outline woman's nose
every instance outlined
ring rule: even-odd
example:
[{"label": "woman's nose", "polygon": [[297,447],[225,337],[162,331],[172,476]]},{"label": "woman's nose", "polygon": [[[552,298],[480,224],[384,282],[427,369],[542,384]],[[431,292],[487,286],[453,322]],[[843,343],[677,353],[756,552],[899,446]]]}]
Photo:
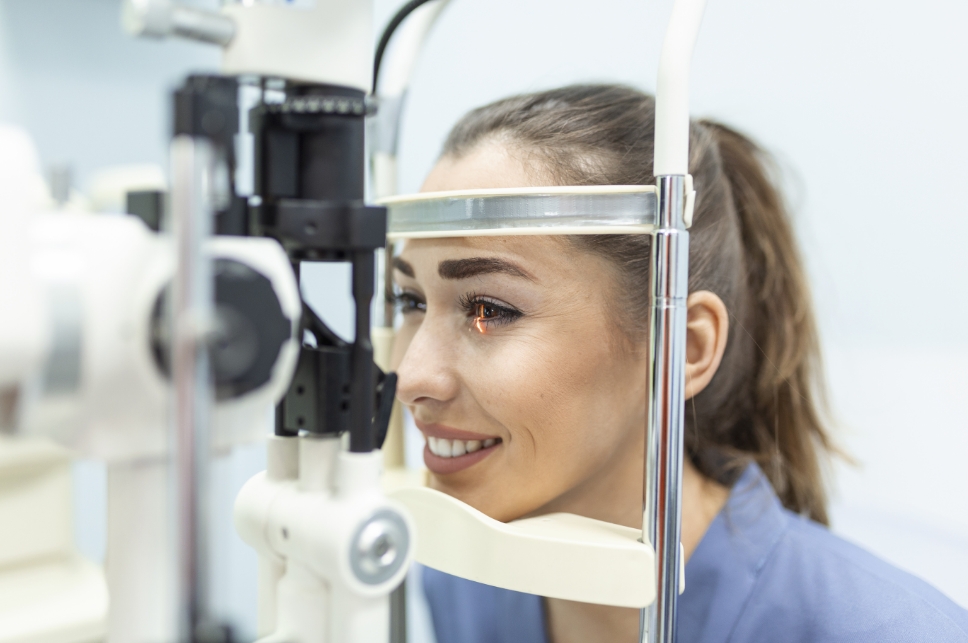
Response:
[{"label": "woman's nose", "polygon": [[457,396],[460,386],[455,363],[455,346],[444,334],[439,332],[429,320],[425,320],[411,337],[397,371],[398,379],[396,395],[401,402],[408,405],[447,403]]}]

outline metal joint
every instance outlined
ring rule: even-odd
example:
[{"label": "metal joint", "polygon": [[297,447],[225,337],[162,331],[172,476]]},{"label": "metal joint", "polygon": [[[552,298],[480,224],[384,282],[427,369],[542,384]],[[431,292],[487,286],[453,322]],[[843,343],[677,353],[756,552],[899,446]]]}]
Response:
[{"label": "metal joint", "polygon": [[404,520],[398,513],[389,509],[383,509],[375,513],[359,527],[353,539],[350,551],[350,561],[353,572],[358,580],[368,585],[377,585],[392,579],[407,560],[410,543],[410,535]]}]

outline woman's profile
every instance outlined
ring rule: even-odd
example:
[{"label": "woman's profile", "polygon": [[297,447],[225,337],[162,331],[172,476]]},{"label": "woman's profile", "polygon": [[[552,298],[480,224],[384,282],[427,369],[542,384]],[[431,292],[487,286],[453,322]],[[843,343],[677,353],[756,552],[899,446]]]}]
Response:
[{"label": "woman's profile", "polygon": [[[825,421],[819,347],[808,286],[793,231],[767,155],[754,142],[725,125],[703,120],[691,123],[690,168],[698,192],[691,234],[686,386],[686,424],[682,538],[686,554],[686,592],[679,598],[679,642],[968,641],[968,614],[932,587],[829,533],[823,471],[835,448]],[[649,297],[649,238],[630,235],[479,237],[409,240],[394,261],[394,296],[404,314],[394,353],[399,397],[426,438],[424,457],[433,486],[502,521],[553,512],[569,512],[633,527],[641,527]],[[505,99],[470,112],[453,129],[422,190],[433,191],[539,186],[653,184],[654,99],[638,91],[615,85],[581,85]],[[427,569],[422,577],[439,643],[637,641],[639,611],[535,597],[484,586]]]}]

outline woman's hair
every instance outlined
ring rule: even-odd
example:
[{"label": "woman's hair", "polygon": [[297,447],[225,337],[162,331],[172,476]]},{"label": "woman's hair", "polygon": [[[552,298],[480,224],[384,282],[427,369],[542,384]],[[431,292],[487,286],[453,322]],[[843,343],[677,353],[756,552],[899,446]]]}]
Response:
[{"label": "woman's hair", "polygon": [[[833,447],[820,413],[824,409],[819,346],[810,295],[790,219],[775,181],[773,160],[749,138],[726,126],[706,119],[690,123],[690,169],[697,193],[690,245],[690,291],[710,290],[721,298],[730,314],[728,341],[721,364],[708,386],[688,402],[685,444],[687,456],[704,476],[730,486],[749,461],[757,461],[786,507],[824,524],[828,523],[821,460]],[[577,85],[508,98],[471,111],[452,129],[442,155],[459,158],[486,141],[499,141],[535,169],[536,176],[547,176],[560,185],[654,184],[653,167],[655,98],[629,87],[613,85]],[[635,340],[647,335],[649,314],[649,237],[630,235],[571,236],[577,245],[617,264],[623,301],[617,318],[625,336]]]}]

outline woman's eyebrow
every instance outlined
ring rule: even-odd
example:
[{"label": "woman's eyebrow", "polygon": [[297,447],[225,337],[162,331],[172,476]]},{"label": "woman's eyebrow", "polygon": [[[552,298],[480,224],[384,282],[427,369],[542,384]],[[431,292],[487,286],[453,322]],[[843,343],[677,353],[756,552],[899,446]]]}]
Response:
[{"label": "woman's eyebrow", "polygon": [[392,264],[394,268],[410,278],[415,278],[415,271],[411,264],[399,257],[393,257]]},{"label": "woman's eyebrow", "polygon": [[438,268],[438,273],[441,278],[452,280],[464,279],[480,275],[498,273],[524,278],[532,281],[536,281],[530,274],[513,263],[504,259],[485,257],[477,257],[468,259],[446,260],[439,263]]}]

